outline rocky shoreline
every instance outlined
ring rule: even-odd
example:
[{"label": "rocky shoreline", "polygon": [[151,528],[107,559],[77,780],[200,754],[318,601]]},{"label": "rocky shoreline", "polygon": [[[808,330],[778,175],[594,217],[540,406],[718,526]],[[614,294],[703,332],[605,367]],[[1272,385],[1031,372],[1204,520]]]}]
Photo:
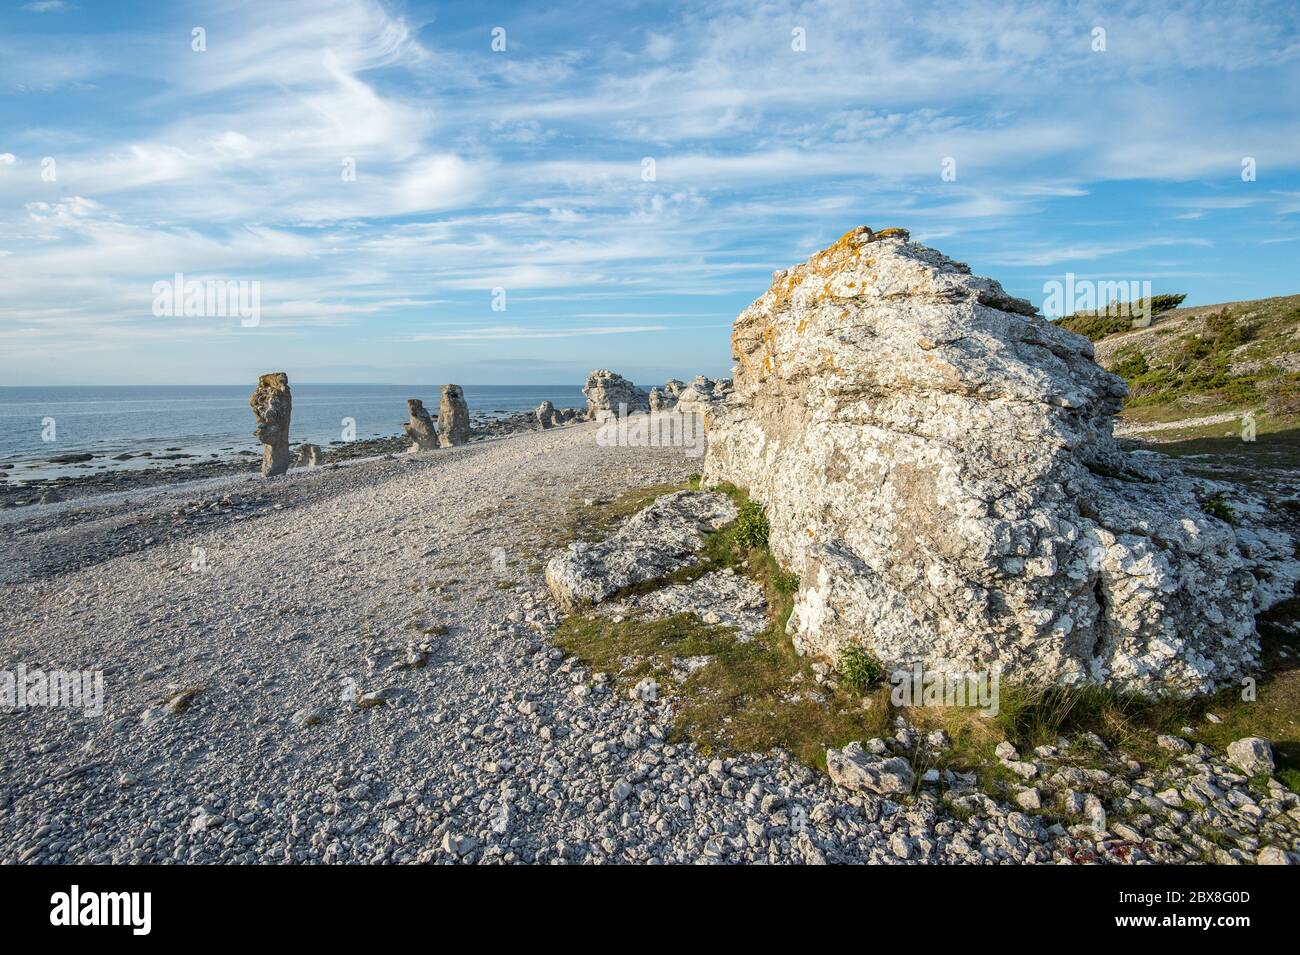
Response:
[{"label": "rocky shoreline", "polygon": [[[999,746],[997,759],[1014,768],[1013,796],[983,792],[972,775],[931,768],[951,744],[943,735],[897,721],[888,734],[829,756],[829,777],[784,753],[710,754],[675,733],[679,696],[593,670],[552,642],[566,616],[547,591],[540,559],[560,553],[573,521],[604,496],[611,476],[629,488],[681,483],[694,463],[675,449],[601,448],[592,423],[419,455],[378,458],[335,469],[296,470],[249,493],[215,488],[191,500],[180,487],[161,500],[74,502],[58,520],[33,511],[0,528],[10,657],[33,666],[102,666],[107,687],[102,717],[38,707],[0,715],[0,861],[11,863],[344,862],[512,863],[1005,863],[1288,862],[1298,843],[1298,797],[1229,759],[1264,758],[1254,749],[1227,757],[1189,739],[1167,739],[1168,766],[1145,765],[1084,735],[1024,755]],[[618,538],[631,547],[645,520]]]},{"label": "rocky shoreline", "polygon": [[[50,477],[15,477],[15,464],[0,464],[0,510],[79,499],[105,493],[153,489],[180,483],[257,472],[259,451],[226,449],[224,453],[209,452],[207,457],[174,446],[157,451],[129,451],[107,456],[89,452],[66,452],[46,458],[46,463],[76,470]],[[663,388],[641,389],[614,372],[599,370],[591,373],[583,389],[587,408],[557,408],[548,400],[532,411],[471,414],[457,388],[455,444],[482,441],[573,424],[605,414],[645,412],[653,402],[655,410],[674,410],[680,402],[681,412],[700,412],[730,392],[730,381],[698,377],[689,385],[672,378]],[[284,452],[286,469],[330,465],[378,455],[390,455],[412,450],[412,424],[407,424],[404,433],[346,441],[336,439],[321,447],[288,439]],[[415,448],[426,451],[438,446],[441,419],[449,416],[441,406],[438,414],[425,414],[422,403],[412,398],[426,421],[411,420],[425,435]],[[96,469],[133,460],[138,465]]]},{"label": "rocky shoreline", "polygon": [[[115,455],[112,460],[119,461],[128,456],[147,462],[170,461],[162,467],[117,468],[80,474],[63,474],[56,477],[0,480],[0,509],[71,500],[107,493],[166,487],[179,483],[240,474],[256,474],[259,468],[258,452],[247,450],[207,460],[175,449],[158,453],[144,451]],[[333,442],[324,446],[319,465],[327,465],[379,455],[402,453],[408,449],[409,439],[399,435]],[[518,412],[488,417],[483,416],[471,422],[469,441],[477,441],[540,430],[534,413]],[[52,457],[50,462],[74,465],[90,464],[97,456],[79,453]],[[290,443],[291,457],[297,461],[300,444]]]},{"label": "rocky shoreline", "polygon": [[[245,480],[253,461],[136,499],[118,495],[9,515],[0,525],[0,577],[13,630],[6,648],[30,668],[76,664],[109,679],[104,713],[9,710],[20,731],[0,734],[0,862],[269,862],[1294,864],[1300,856],[1300,798],[1294,788],[1296,526],[1276,494],[1196,477],[1171,461],[1115,443],[1112,425],[1126,386],[1094,363],[1087,339],[1043,322],[1027,304],[900,231],[862,228],[787,271],[736,322],[737,378],[642,388],[604,368],[587,378],[585,411],[542,406],[492,423],[471,422],[461,387],[444,384],[437,418],[411,398],[403,436],[328,448],[289,444],[292,402],[287,375],[264,374],[252,399],[265,481]],[[987,680],[988,698],[930,694],[934,686]],[[704,422],[705,447],[685,441],[686,414]]]}]

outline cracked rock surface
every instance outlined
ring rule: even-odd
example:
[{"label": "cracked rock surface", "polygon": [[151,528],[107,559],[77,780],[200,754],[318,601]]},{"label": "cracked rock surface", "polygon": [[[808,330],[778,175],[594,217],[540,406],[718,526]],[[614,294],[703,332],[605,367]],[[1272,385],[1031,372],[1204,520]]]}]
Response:
[{"label": "cracked rock surface", "polygon": [[[892,671],[918,665],[952,674],[995,667],[1030,682],[1101,683],[1136,692],[1208,693],[1255,670],[1260,652],[1254,614],[1293,593],[1300,574],[1292,528],[1245,492],[1188,477],[1172,460],[1124,452],[1112,438],[1112,423],[1127,391],[1123,381],[1095,364],[1090,341],[1036,316],[1030,303],[1009,296],[996,282],[896,231],[860,228],[798,266],[776,273],[768,291],[738,316],[733,329],[734,393],[711,414],[703,483],[735,482],[766,507],[773,554],[802,581],[791,623],[797,647],[835,659],[849,646],[862,646]],[[1210,499],[1231,493],[1241,498],[1238,527],[1216,516]]]},{"label": "cracked rock surface", "polygon": [[681,491],[661,497],[627,521],[612,534],[597,543],[575,542],[565,551],[548,560],[545,570],[547,585],[558,604],[565,609],[601,602],[624,588],[656,579],[698,562],[697,550],[702,546],[705,532],[718,529],[736,518],[736,507],[726,495],[716,492]]}]

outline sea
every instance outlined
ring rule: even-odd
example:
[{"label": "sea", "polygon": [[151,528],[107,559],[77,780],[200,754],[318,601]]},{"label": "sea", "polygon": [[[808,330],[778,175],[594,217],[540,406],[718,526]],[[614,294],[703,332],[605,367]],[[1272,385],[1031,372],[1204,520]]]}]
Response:
[{"label": "sea", "polygon": [[[181,452],[207,458],[261,450],[252,435],[255,420],[247,402],[253,389],[248,385],[187,386],[98,386],[0,387],[0,465],[12,463],[11,478],[63,473],[65,469],[50,463],[50,458],[79,453],[94,453],[96,468],[146,466],[147,458],[115,463],[111,458],[122,453]],[[327,445],[334,441],[399,435],[407,419],[405,399],[418,397],[432,413],[437,414],[441,385],[292,384],[291,441]],[[557,406],[585,408],[585,399],[578,385],[464,385],[463,389],[472,417],[485,419],[533,409],[545,399]]]}]

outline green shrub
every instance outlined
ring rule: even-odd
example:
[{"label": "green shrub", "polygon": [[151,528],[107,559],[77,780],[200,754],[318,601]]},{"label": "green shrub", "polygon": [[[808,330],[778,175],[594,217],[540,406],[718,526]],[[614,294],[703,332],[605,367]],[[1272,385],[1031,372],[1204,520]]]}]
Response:
[{"label": "green shrub", "polygon": [[796,574],[787,572],[777,569],[772,576],[772,584],[779,594],[789,595],[797,592],[800,584],[800,577]]},{"label": "green shrub", "polygon": [[1151,311],[1153,316],[1179,307],[1186,297],[1186,293],[1173,293],[1156,295],[1151,297]]},{"label": "green shrub", "polygon": [[1220,494],[1207,499],[1202,505],[1202,509],[1205,513],[1231,524],[1236,525],[1236,514]]},{"label": "green shrub", "polygon": [[746,500],[738,506],[738,515],[735,525],[735,541],[743,549],[766,548],[769,540],[770,526],[761,505],[751,500]]},{"label": "green shrub", "polygon": [[845,683],[859,693],[863,693],[883,676],[883,665],[860,647],[850,646],[841,655],[839,670]]},{"label": "green shrub", "polygon": [[[1148,299],[1140,299],[1133,302],[1113,301],[1096,310],[1077,312],[1056,320],[1059,325],[1084,336],[1093,341],[1098,341],[1114,333],[1130,330],[1134,327],[1134,319],[1144,314],[1148,305]],[[1149,313],[1152,318],[1178,307],[1186,297],[1185,293],[1153,295],[1149,301]]]},{"label": "green shrub", "polygon": [[1110,370],[1124,379],[1130,384],[1139,376],[1147,373],[1149,369],[1146,359],[1140,352],[1131,351],[1124,354],[1121,358]]}]

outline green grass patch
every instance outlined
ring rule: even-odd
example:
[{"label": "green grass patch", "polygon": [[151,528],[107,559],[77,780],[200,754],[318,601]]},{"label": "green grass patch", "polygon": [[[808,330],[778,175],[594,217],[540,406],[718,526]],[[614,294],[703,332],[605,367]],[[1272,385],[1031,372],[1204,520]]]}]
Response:
[{"label": "green grass patch", "polygon": [[581,540],[596,540],[651,503],[660,496],[685,489],[682,484],[664,483],[630,490],[611,499],[588,506],[579,506],[572,529],[573,536]]},{"label": "green grass patch", "polygon": [[883,665],[859,646],[851,646],[842,652],[838,669],[845,683],[852,689],[859,693],[864,693],[883,676],[884,670]]},{"label": "green grass patch", "polygon": [[[845,681],[835,690],[817,684],[808,659],[798,656],[785,631],[800,579],[782,568],[767,548],[767,521],[761,507],[733,484],[715,488],[733,499],[741,516],[728,525],[706,535],[699,563],[663,579],[631,589],[640,593],[730,567],[761,584],[769,605],[770,623],[753,641],[741,643],[730,628],[706,625],[692,614],[657,620],[634,617],[615,624],[608,618],[580,611],[563,620],[555,638],[558,645],[577,656],[594,671],[607,673],[621,690],[648,676],[660,683],[662,692],[675,698],[671,738],[695,743],[707,754],[731,754],[784,748],[809,765],[825,768],[825,749],[888,732],[888,701],[868,701]],[[702,656],[711,658],[677,684],[672,659]],[[644,506],[663,493],[700,487],[696,476],[685,485],[647,489],[635,497]],[[628,516],[638,507],[619,507]]]}]

